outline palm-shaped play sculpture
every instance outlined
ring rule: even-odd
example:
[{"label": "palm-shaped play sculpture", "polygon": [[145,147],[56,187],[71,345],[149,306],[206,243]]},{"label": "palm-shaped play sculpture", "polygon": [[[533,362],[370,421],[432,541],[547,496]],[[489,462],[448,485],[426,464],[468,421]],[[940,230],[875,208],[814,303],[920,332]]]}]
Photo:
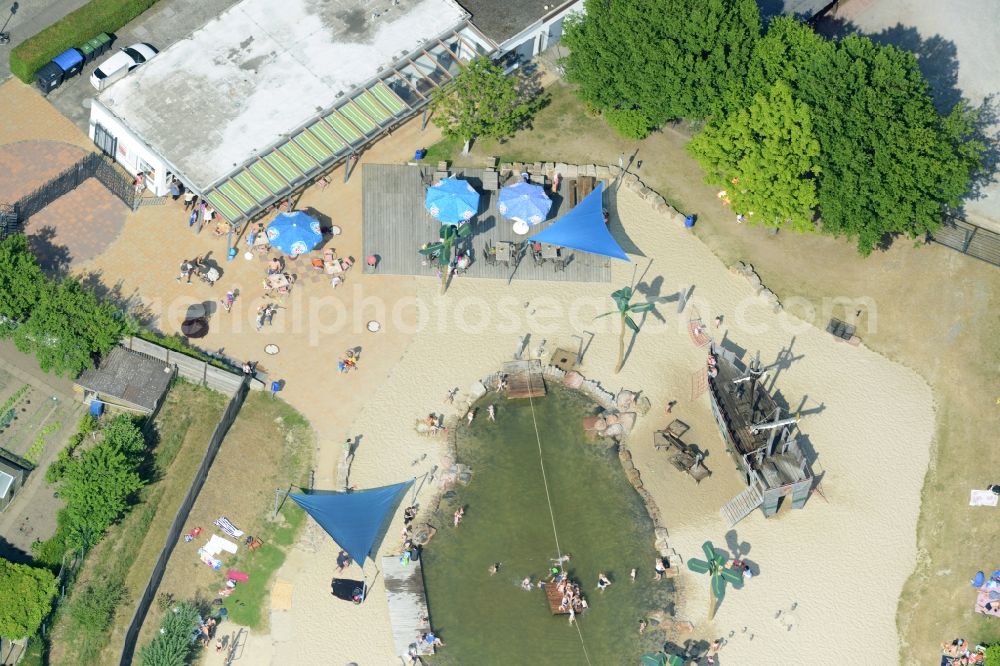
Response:
[{"label": "palm-shaped play sculpture", "polygon": [[651,311],[655,307],[655,303],[644,303],[632,304],[631,300],[634,294],[633,288],[629,285],[610,294],[618,309],[597,316],[594,319],[614,314],[619,314],[621,319],[621,325],[619,343],[619,355],[617,364],[614,373],[619,373],[622,368],[624,361],[626,327],[632,330],[634,335],[639,332],[639,326],[629,314],[637,314]]},{"label": "palm-shaped play sculpture", "polygon": [[709,619],[713,618],[718,606],[723,601],[727,582],[735,584],[742,582],[742,575],[740,571],[724,567],[728,559],[725,555],[717,554],[711,541],[706,541],[701,545],[706,556],[706,560],[691,558],[687,560],[687,565],[690,570],[697,573],[706,573],[710,575],[710,591],[711,603],[709,613]]},{"label": "palm-shaped play sculpture", "polygon": [[472,225],[467,223],[458,226],[452,225],[442,225],[440,229],[440,241],[426,244],[418,252],[425,256],[437,256],[442,281],[441,288],[442,294],[446,288],[449,272],[449,268],[452,258],[452,250],[456,241],[470,236],[472,232]]}]

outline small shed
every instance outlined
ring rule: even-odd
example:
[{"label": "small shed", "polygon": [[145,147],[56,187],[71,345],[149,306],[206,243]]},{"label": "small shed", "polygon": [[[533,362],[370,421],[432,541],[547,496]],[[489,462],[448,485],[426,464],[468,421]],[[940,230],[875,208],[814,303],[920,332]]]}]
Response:
[{"label": "small shed", "polygon": [[82,394],[85,403],[100,401],[115,408],[145,415],[153,414],[158,408],[174,375],[175,366],[143,353],[117,346],[100,359],[96,367],[85,371],[76,379],[74,388]]},{"label": "small shed", "polygon": [[4,510],[12,501],[15,495],[23,485],[27,475],[31,469],[30,465],[24,460],[0,447],[0,511]]}]

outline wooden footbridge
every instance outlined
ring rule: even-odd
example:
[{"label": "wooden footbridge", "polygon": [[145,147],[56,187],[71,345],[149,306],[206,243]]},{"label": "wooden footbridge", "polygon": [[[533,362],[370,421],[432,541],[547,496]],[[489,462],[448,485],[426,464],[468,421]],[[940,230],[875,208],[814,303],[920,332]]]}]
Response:
[{"label": "wooden footbridge", "polygon": [[412,646],[416,646],[419,655],[434,655],[434,648],[421,639],[431,630],[420,561],[410,561],[405,565],[398,556],[383,556],[382,561],[382,568],[388,602],[389,617],[392,630],[395,650],[398,656],[405,657]]},{"label": "wooden footbridge", "polygon": [[534,359],[530,360],[517,360],[504,363],[502,373],[506,376],[507,386],[506,394],[508,399],[541,397],[547,394],[542,373],[541,361]]}]

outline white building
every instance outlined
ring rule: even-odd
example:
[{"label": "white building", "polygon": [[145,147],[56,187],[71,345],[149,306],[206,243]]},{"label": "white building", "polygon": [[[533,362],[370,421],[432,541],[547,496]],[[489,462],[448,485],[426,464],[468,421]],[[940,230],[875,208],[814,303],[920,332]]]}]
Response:
[{"label": "white building", "polygon": [[582,0],[550,5],[538,0],[469,0],[460,5],[452,0],[282,0],[280,12],[274,11],[274,0],[243,0],[98,95],[91,106],[90,137],[133,174],[145,173],[148,188],[157,195],[166,194],[174,177],[211,202],[222,216],[234,222],[248,219],[328,171],[427,106],[432,90],[446,83],[475,55],[515,53],[514,60],[531,58],[561,37],[562,18],[570,11],[582,8]]}]

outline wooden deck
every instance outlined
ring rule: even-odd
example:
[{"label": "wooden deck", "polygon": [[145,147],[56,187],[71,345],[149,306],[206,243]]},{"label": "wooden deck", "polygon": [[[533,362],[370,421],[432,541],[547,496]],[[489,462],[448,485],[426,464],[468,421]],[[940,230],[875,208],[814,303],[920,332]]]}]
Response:
[{"label": "wooden deck", "polygon": [[[436,276],[436,262],[423,263],[427,260],[417,251],[424,243],[438,240],[440,224],[425,211],[424,204],[426,188],[434,179],[434,167],[367,164],[363,166],[363,257],[378,256],[378,268],[364,267],[365,272],[396,275]],[[552,263],[535,264],[528,253],[518,265],[488,264],[484,257],[484,246],[499,241],[522,242],[531,236],[519,236],[513,232],[511,222],[501,217],[495,208],[500,190],[484,192],[482,186],[483,169],[458,168],[452,174],[467,179],[481,194],[479,211],[473,221],[474,233],[460,248],[473,259],[471,266],[456,278],[487,278],[508,280],[512,273],[515,280],[542,280],[566,282],[610,282],[610,258],[571,250],[572,258],[563,270],[557,270]],[[562,179],[558,193],[550,194],[553,200],[552,218],[560,216],[570,209],[570,201],[579,195],[576,179]]]},{"label": "wooden deck", "polygon": [[401,564],[399,556],[384,556],[382,560],[382,569],[387,597],[390,621],[396,653],[400,656],[406,656],[411,645],[417,645],[419,654],[424,655],[433,655],[435,650],[420,639],[431,630],[420,561],[412,561],[407,565]]},{"label": "wooden deck", "polygon": [[511,399],[541,397],[547,395],[540,361],[536,359],[531,360],[512,361],[504,363],[503,372],[507,378],[506,398]]},{"label": "wooden deck", "polygon": [[567,614],[569,613],[568,609],[565,610],[561,608],[562,595],[557,589],[555,583],[546,583],[544,589],[550,610],[553,615]]}]

